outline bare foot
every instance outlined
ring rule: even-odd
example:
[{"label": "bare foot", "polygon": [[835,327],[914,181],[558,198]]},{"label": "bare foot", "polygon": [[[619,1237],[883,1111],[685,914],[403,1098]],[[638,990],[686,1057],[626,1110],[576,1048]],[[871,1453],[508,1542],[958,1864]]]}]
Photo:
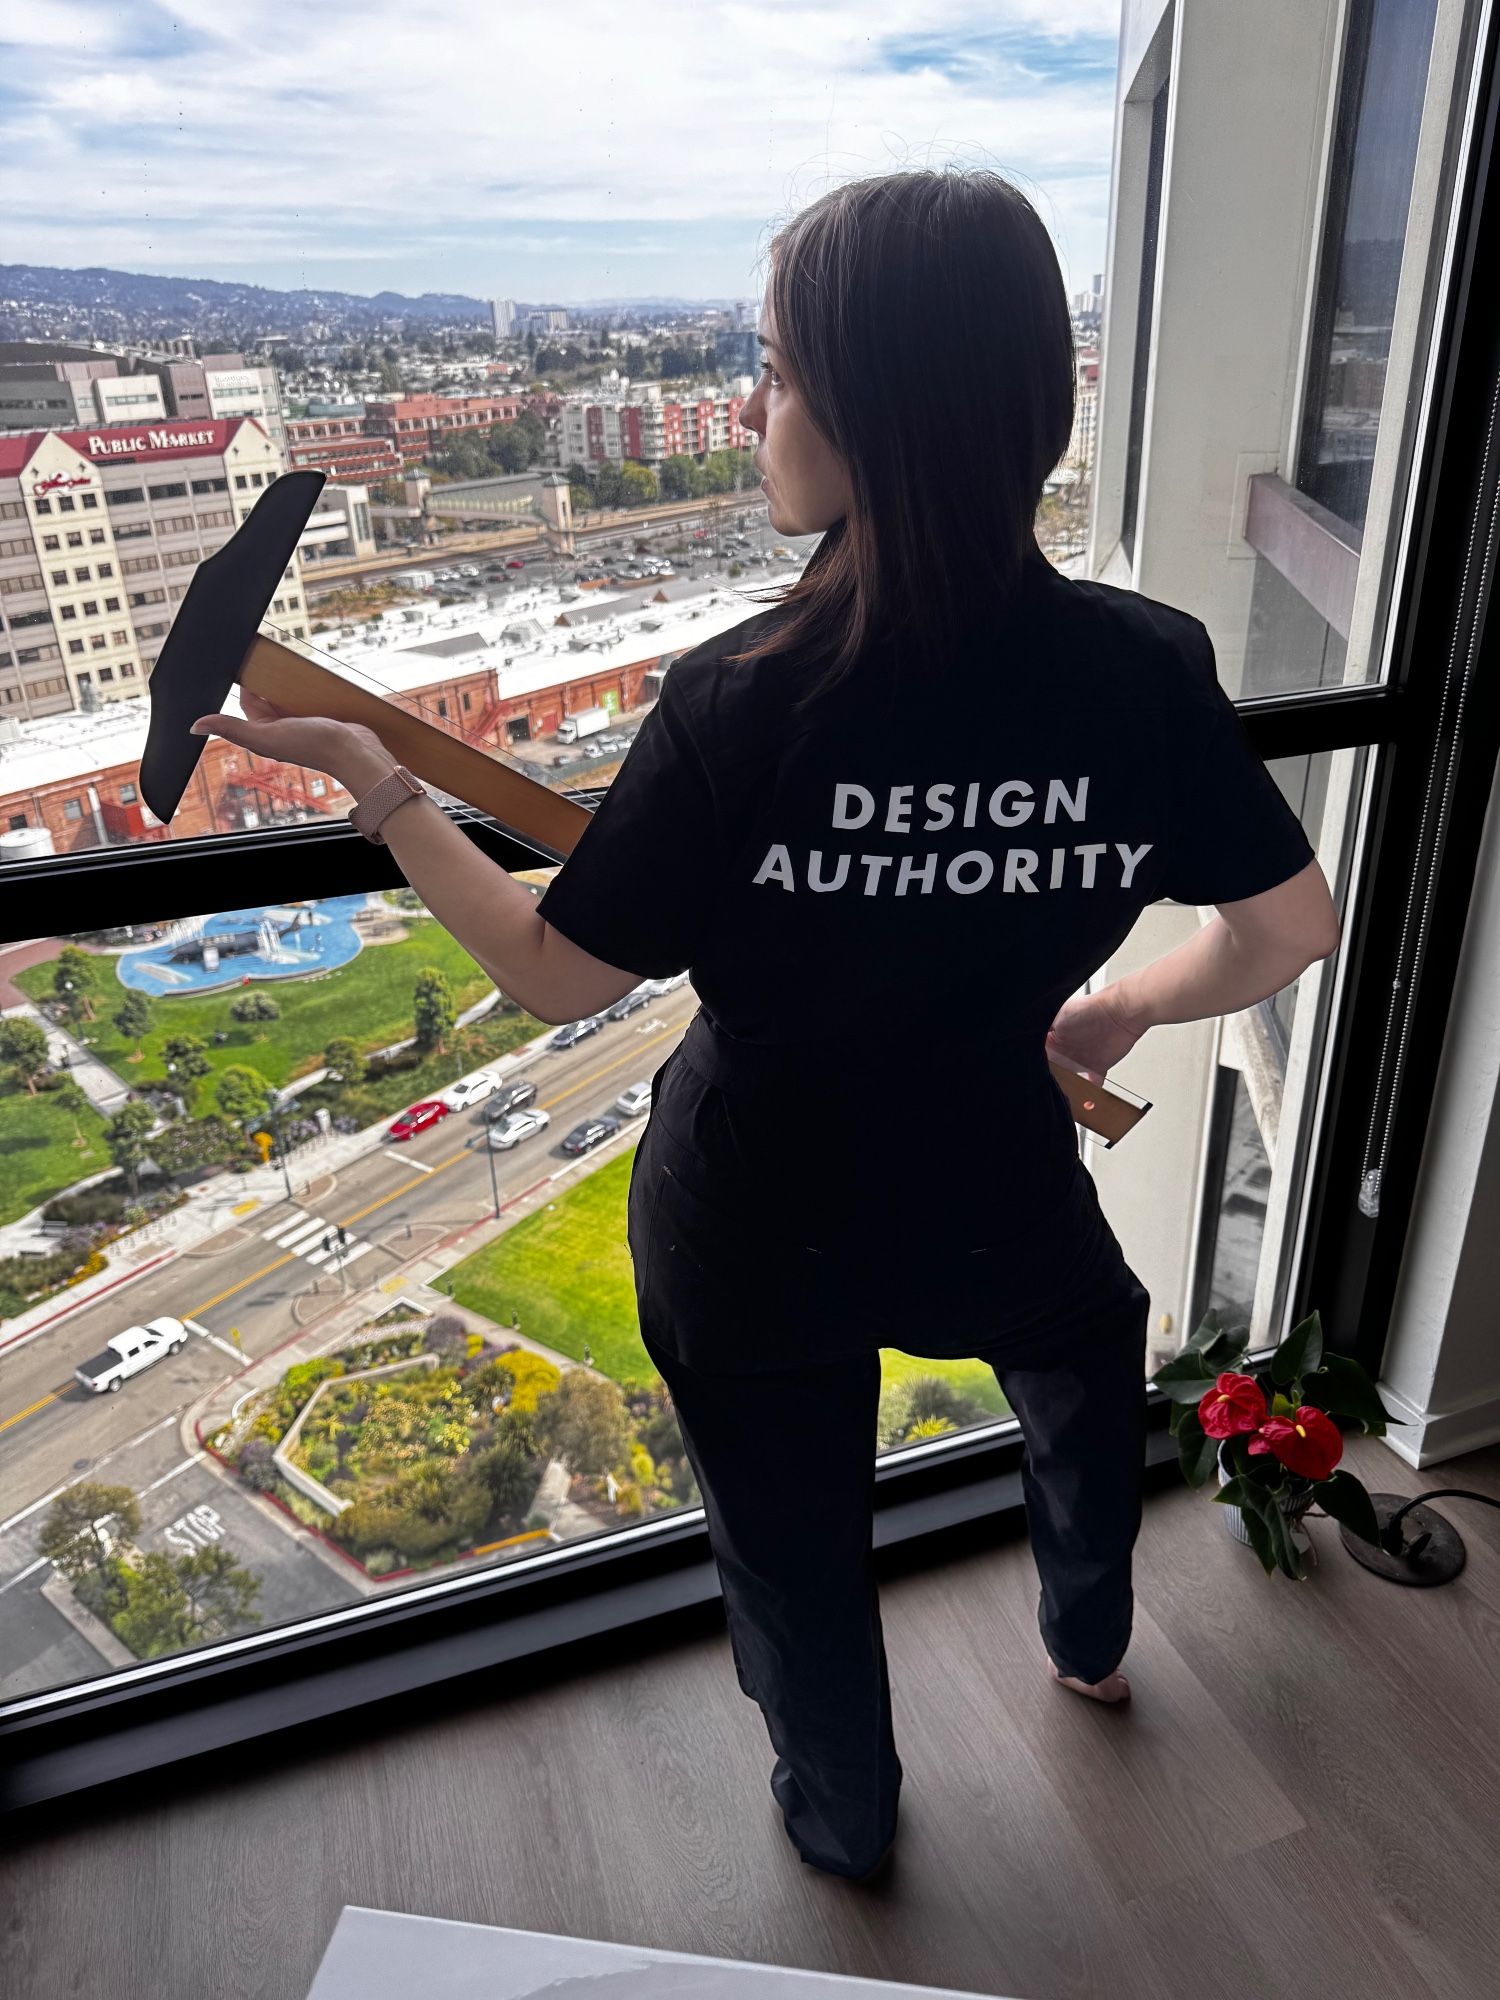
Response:
[{"label": "bare foot", "polygon": [[1050,1674],[1063,1686],[1110,1705],[1127,1701],[1131,1698],[1128,1680],[1122,1672],[1117,1671],[1107,1676],[1100,1683],[1090,1684],[1075,1678],[1060,1675],[1055,1664],[1049,1657],[1048,1664]]}]

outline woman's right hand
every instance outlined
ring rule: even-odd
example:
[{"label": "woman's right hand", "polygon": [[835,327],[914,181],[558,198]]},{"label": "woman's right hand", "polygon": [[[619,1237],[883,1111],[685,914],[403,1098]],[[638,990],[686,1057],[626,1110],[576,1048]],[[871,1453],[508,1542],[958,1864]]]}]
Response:
[{"label": "woman's right hand", "polygon": [[1129,1052],[1139,1038],[1139,1033],[1121,1018],[1107,988],[1098,992],[1070,997],[1059,1010],[1046,1037],[1046,1054],[1082,1071],[1091,1081],[1102,1082],[1109,1069]]}]

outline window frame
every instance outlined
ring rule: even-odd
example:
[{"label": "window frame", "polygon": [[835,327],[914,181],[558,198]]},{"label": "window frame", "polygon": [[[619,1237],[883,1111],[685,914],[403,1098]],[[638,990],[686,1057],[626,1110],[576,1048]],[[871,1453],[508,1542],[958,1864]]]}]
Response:
[{"label": "window frame", "polygon": [[[1383,684],[1306,690],[1238,705],[1253,744],[1267,760],[1369,744],[1364,851],[1345,915],[1328,1021],[1322,1095],[1304,1199],[1309,1235],[1283,1320],[1288,1327],[1316,1304],[1329,1346],[1377,1371],[1411,1214],[1500,739],[1500,688],[1481,674],[1460,705],[1453,683],[1482,648],[1494,569],[1490,528],[1500,519],[1500,458],[1483,420],[1500,425],[1500,292],[1481,281],[1500,259],[1500,177],[1494,169],[1500,10],[1491,10],[1475,72],[1475,127],[1456,194],[1455,262],[1433,331],[1430,417],[1411,465],[1412,530],[1390,598],[1391,675]],[[483,1673],[472,1688],[493,1690],[495,1666],[608,1640],[608,1657],[618,1658],[621,1631],[639,1626],[648,1645],[684,1627],[717,1629],[719,1587],[701,1507],[661,1517],[510,1563],[420,1583],[286,1627],[24,1697],[0,1706],[0,1809],[8,1812],[384,1700],[408,1704],[412,1692]],[[280,895],[289,879],[314,896],[402,883],[395,861],[341,820],[0,865],[0,928],[7,939],[52,933],[61,906],[72,924],[193,915]],[[875,1537],[880,1546],[937,1534],[992,1544],[1000,1514],[1021,1525],[1023,1438],[1009,1420],[881,1453],[875,1464]],[[1393,968],[1401,962],[1405,894],[1423,863],[1432,867],[1427,951],[1410,980],[1409,1054],[1391,1110],[1390,1162],[1377,1215],[1354,1199]],[[1146,1490],[1180,1484],[1168,1400],[1147,1389]],[[512,871],[547,860],[491,822],[468,820],[465,835]],[[1454,755],[1447,827],[1429,856],[1427,793],[1436,759]]]}]

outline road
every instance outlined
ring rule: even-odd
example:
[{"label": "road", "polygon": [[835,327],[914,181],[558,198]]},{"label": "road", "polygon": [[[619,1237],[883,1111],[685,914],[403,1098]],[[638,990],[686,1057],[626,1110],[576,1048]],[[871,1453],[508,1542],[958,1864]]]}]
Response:
[{"label": "road", "polygon": [[[55,1493],[80,1478],[129,1486],[142,1503],[141,1547],[179,1550],[226,1537],[240,1560],[262,1576],[261,1621],[267,1625],[361,1597],[355,1575],[223,1479],[181,1442],[181,1416],[210,1390],[242,1372],[247,1360],[315,1345],[318,1326],[362,1290],[382,1307],[399,1291],[399,1272],[411,1259],[429,1254],[449,1233],[493,1213],[490,1159],[500,1200],[524,1215],[526,1190],[546,1200],[545,1178],[571,1161],[558,1142],[579,1121],[608,1110],[627,1084],[648,1080],[681,1038],[698,1002],[687,984],[565,1051],[540,1053],[520,1074],[535,1074],[550,1127],[509,1151],[489,1153],[482,1105],[450,1116],[407,1143],[387,1142],[296,1200],[260,1205],[234,1226],[136,1281],[121,1298],[83,1307],[0,1363],[0,1697],[97,1672],[102,1662],[40,1592],[51,1570],[36,1543]],[[72,1379],[72,1370],[124,1326],[162,1314],[184,1318],[193,1330],[187,1347],[126,1382],[118,1393],[94,1395]],[[620,1137],[577,1164],[579,1174],[629,1148],[645,1122],[636,1118]],[[330,1224],[350,1231],[341,1273],[323,1245]]]},{"label": "road", "polygon": [[[591,528],[576,532],[572,554],[555,553],[543,535],[517,541],[512,530],[509,537],[447,538],[439,546],[409,548],[356,563],[303,570],[309,607],[331,592],[389,578],[394,573],[415,568],[437,569],[465,562],[507,560],[512,556],[542,553],[552,558],[552,570],[558,580],[570,582],[577,568],[609,551],[630,552],[638,540],[675,542],[705,523],[699,510],[675,516],[632,518],[608,528]],[[771,528],[760,494],[737,495],[739,504],[725,509],[724,530],[733,530],[741,515],[755,544],[767,549],[780,543],[809,554],[816,537],[786,538]],[[534,563],[529,569],[509,574],[532,584],[548,573],[546,566]],[[498,578],[488,584],[470,579],[470,590],[493,596]],[[465,586],[447,585],[444,594],[460,592]]]}]

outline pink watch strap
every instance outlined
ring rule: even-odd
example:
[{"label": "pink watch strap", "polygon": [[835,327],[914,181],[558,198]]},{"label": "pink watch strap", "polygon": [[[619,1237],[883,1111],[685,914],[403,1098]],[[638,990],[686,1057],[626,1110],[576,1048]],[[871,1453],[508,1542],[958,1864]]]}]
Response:
[{"label": "pink watch strap", "polygon": [[424,785],[404,766],[398,765],[378,781],[349,811],[348,819],[364,837],[375,844],[386,844],[379,827],[391,812],[411,798],[426,796]]}]

